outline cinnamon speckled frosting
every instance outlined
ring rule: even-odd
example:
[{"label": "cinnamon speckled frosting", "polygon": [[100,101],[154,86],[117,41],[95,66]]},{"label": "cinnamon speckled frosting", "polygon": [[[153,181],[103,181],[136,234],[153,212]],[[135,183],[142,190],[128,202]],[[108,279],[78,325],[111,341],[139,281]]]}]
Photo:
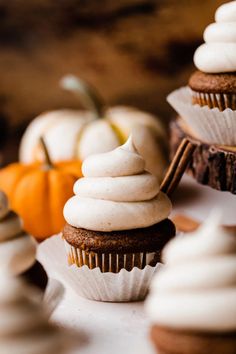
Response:
[{"label": "cinnamon speckled frosting", "polygon": [[125,144],[110,152],[102,154],[92,155],[85,160],[82,166],[82,171],[85,177],[80,179],[75,183],[74,190],[75,196],[70,199],[66,204],[64,208],[64,216],[67,222],[74,227],[97,231],[108,231],[125,230],[148,227],[157,223],[167,218],[171,210],[171,203],[167,196],[160,191],[158,180],[156,177],[145,171],[145,161],[136,150],[130,137]]},{"label": "cinnamon speckled frosting", "polygon": [[227,73],[236,71],[236,1],[231,1],[220,6],[217,10],[215,16],[215,23],[210,24],[204,31],[204,37],[205,43],[200,46],[196,51],[194,55],[194,63],[198,69],[206,73]]},{"label": "cinnamon speckled frosting", "polygon": [[151,287],[151,293],[147,303],[147,310],[153,323],[157,325],[175,329],[222,332],[236,331],[236,235],[219,224],[220,217],[218,212],[214,212],[198,230],[192,233],[177,237],[168,243],[163,252],[163,258],[166,265],[156,276]]}]

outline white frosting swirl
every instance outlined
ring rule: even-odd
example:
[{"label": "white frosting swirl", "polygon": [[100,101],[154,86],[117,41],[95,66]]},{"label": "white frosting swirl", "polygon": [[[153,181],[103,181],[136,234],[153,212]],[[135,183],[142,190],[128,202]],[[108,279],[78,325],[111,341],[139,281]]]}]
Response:
[{"label": "white frosting swirl", "polygon": [[62,337],[60,331],[48,322],[49,318],[46,310],[42,305],[42,295],[35,289],[22,282],[21,278],[13,278],[7,274],[0,274],[0,281],[1,285],[0,300],[0,353],[15,354],[21,353],[28,354],[41,354],[62,353],[62,342],[65,338]]},{"label": "white frosting swirl", "polygon": [[110,152],[91,156],[86,159],[82,166],[82,170],[85,177],[79,180],[75,183],[74,190],[75,196],[70,199],[66,204],[64,208],[64,217],[69,224],[75,227],[88,229],[98,231],[108,231],[122,230],[147,227],[159,222],[168,217],[171,210],[171,204],[167,196],[159,191],[159,186],[158,179],[154,176],[145,171],[145,161],[137,152],[130,137],[125,144]]},{"label": "white frosting swirl", "polygon": [[216,23],[211,24],[204,30],[204,39],[206,43],[201,45],[196,51],[194,55],[194,62],[197,68],[202,71],[208,73],[215,73],[232,72],[236,71],[236,1],[232,1],[222,5],[216,10],[215,19]]},{"label": "white frosting swirl", "polygon": [[151,294],[147,302],[147,309],[153,322],[160,325],[180,329],[207,331],[232,331],[236,330],[236,236],[219,225],[219,213],[212,213],[208,220],[195,232],[179,237],[168,243],[163,252],[163,259],[166,265],[156,276],[152,285],[152,289]]},{"label": "white frosting swirl", "polygon": [[19,216],[13,212],[9,210],[7,196],[0,190],[0,268],[7,268],[12,274],[16,275],[21,273],[25,271],[32,266],[35,261],[36,253],[36,243],[33,238],[25,233],[22,228],[22,222]]},{"label": "white frosting swirl", "polygon": [[236,1],[232,1],[221,5],[216,11],[215,16],[215,20],[218,22],[235,22],[236,20]]},{"label": "white frosting swirl", "polygon": [[92,155],[87,158],[83,163],[82,168],[82,172],[85,177],[121,177],[125,176],[136,175],[143,172],[145,167],[145,162],[143,158],[139,155],[133,144],[132,138],[129,138],[127,142],[123,145],[109,152],[105,153]]}]

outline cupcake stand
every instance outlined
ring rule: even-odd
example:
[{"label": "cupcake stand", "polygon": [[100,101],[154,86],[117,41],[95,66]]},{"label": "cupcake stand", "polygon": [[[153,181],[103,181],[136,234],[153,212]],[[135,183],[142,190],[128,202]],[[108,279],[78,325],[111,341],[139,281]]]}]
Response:
[{"label": "cupcake stand", "polygon": [[186,125],[180,117],[171,122],[170,126],[171,136],[170,141],[171,151],[171,155],[175,156],[176,151],[184,140],[188,140],[193,151],[187,168],[187,173],[200,183],[204,185],[207,185],[217,190],[224,191],[228,191],[236,195],[236,150],[234,146],[210,144],[201,142],[199,139],[195,138],[189,133]]},{"label": "cupcake stand", "polygon": [[[127,303],[105,303],[87,300],[75,294],[70,288],[66,286],[65,296],[53,315],[52,319],[61,326],[68,327],[75,336],[75,348],[71,353],[88,354],[118,354],[122,353],[129,354],[154,354],[155,352],[149,339],[149,323],[145,314],[143,302]],[[215,207],[223,207],[223,219],[225,224],[233,224],[235,220],[236,199],[234,195],[228,192],[221,192],[199,184],[188,176],[184,176],[177,190],[173,195],[172,199],[174,207],[174,214],[184,214],[196,219],[202,220],[208,215],[210,210]],[[38,256],[51,276],[60,280],[60,276],[47,264],[39,247],[39,252]]]}]

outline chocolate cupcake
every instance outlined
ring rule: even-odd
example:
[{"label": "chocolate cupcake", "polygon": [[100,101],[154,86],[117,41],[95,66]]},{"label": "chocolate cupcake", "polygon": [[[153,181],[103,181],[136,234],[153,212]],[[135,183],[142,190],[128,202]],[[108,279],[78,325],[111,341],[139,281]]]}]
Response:
[{"label": "chocolate cupcake", "polygon": [[19,216],[9,209],[8,200],[5,194],[0,190],[0,268],[5,268],[13,275],[18,275],[22,276],[31,283],[44,290],[46,287],[48,278],[44,269],[40,263],[36,261],[36,249],[37,245],[36,242],[32,237],[25,233],[22,227],[22,222]]},{"label": "chocolate cupcake", "polygon": [[191,77],[189,81],[189,86],[192,90],[193,102],[202,106],[206,105],[211,108],[217,107],[222,111],[228,108],[236,111],[236,15],[236,2],[232,1],[221,6],[217,9],[215,16],[215,23],[210,24],[205,30],[203,35],[205,42],[196,51],[194,55],[194,62],[196,66],[200,71],[195,72]]},{"label": "chocolate cupcake", "polygon": [[156,276],[151,287],[151,292],[147,302],[146,307],[152,323],[151,337],[159,353],[166,354],[207,354],[211,353],[218,354],[234,354],[236,349],[236,235],[234,229],[225,228],[219,225],[219,213],[213,213],[205,223],[192,233],[181,236],[170,242],[163,251],[163,258],[166,265]]},{"label": "chocolate cupcake", "polygon": [[90,156],[84,162],[82,168],[84,178],[77,181],[74,187],[75,196],[66,203],[64,210],[64,215],[67,223],[63,231],[69,264],[79,267],[87,266],[90,271],[97,268],[103,273],[108,272],[118,274],[123,270],[130,272],[135,268],[144,271],[147,266],[154,267],[160,262],[160,254],[164,246],[175,234],[175,227],[168,217],[171,210],[171,203],[166,195],[159,190],[159,184],[156,177],[145,171],[145,161],[137,152],[130,137],[126,144],[108,153]]},{"label": "chocolate cupcake", "polygon": [[[199,104],[201,107],[206,105],[210,108],[218,107],[221,112],[227,108],[234,110],[236,110],[236,73],[231,73],[213,74],[205,73],[201,71],[196,71],[190,78],[189,82],[189,86],[192,90],[192,100],[193,104]],[[235,26],[236,28],[236,21]]]},{"label": "chocolate cupcake", "polygon": [[64,227],[64,236],[66,240],[66,244],[68,249],[68,260],[69,264],[75,264],[80,267],[86,265],[91,269],[98,267],[104,272],[110,272],[117,273],[122,269],[130,270],[134,267],[142,269],[148,264],[154,267],[160,260],[160,254],[163,247],[175,233],[175,228],[172,222],[168,219],[149,227],[119,231],[103,232],[88,230],[80,228],[76,228],[68,224]]}]

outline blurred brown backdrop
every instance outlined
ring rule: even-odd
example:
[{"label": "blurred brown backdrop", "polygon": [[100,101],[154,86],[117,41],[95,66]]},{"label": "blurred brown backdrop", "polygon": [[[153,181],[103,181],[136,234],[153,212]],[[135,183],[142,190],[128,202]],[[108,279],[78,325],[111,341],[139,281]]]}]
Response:
[{"label": "blurred brown backdrop", "polygon": [[20,136],[28,121],[42,111],[64,107],[79,107],[76,99],[58,88],[58,81],[63,74],[74,73],[91,83],[98,89],[108,104],[131,104],[161,115],[168,120],[171,110],[165,100],[166,95],[173,89],[185,83],[193,67],[192,56],[195,49],[202,41],[202,33],[206,25],[213,21],[215,9],[224,1],[214,0],[99,0],[14,0],[8,1],[0,0],[0,74],[1,78],[0,93],[0,145],[6,133]]}]

